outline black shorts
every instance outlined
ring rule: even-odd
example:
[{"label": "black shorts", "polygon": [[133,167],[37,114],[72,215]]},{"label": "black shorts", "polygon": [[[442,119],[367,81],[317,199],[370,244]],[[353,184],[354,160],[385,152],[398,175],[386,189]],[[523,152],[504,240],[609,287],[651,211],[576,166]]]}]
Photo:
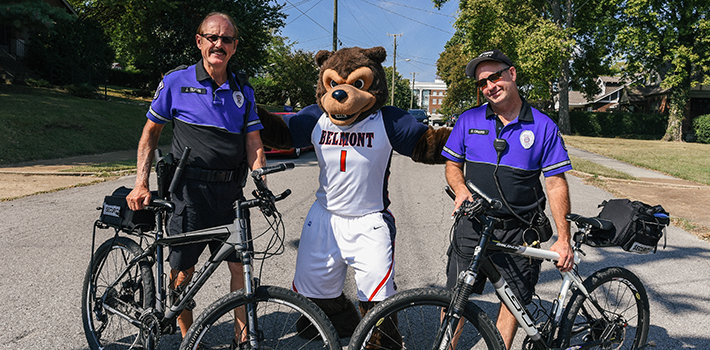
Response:
[{"label": "black shorts", "polygon": [[[491,259],[518,299],[527,305],[531,302],[540,273],[541,260],[499,252],[491,254]],[[481,225],[475,221],[473,226],[470,221],[462,218],[454,230],[454,241],[459,251],[452,246],[448,249],[447,278],[446,288],[452,289],[456,286],[458,275],[470,266],[474,249],[478,244]],[[493,233],[496,238],[502,242],[519,245],[523,244],[522,234],[524,227],[508,230],[495,229]],[[485,275],[479,273],[474,284],[474,292],[478,294],[482,293],[487,279]]]},{"label": "black shorts", "polygon": [[[173,196],[172,200],[175,204],[175,211],[169,221],[168,234],[173,235],[232,223],[236,216],[233,205],[236,200],[242,197],[242,191],[236,182],[207,182],[183,178],[183,185]],[[196,265],[200,256],[208,244],[207,242],[183,245],[171,247],[168,258],[171,268],[183,271]],[[209,242],[210,250],[213,254],[221,246],[221,242]],[[240,262],[240,257],[234,252],[225,259],[230,262]]]}]

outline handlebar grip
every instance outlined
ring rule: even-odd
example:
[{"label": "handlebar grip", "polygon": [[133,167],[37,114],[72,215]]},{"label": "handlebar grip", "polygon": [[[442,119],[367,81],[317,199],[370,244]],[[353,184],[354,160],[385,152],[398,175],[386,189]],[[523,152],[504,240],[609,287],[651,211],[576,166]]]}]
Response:
[{"label": "handlebar grip", "polygon": [[283,199],[284,199],[289,196],[292,192],[290,189],[286,189],[283,193],[280,194],[275,196],[275,201],[279,201]]},{"label": "handlebar grip", "polygon": [[173,178],[169,187],[169,192],[173,194],[175,190],[181,179],[185,166],[188,157],[191,151],[191,147],[186,147],[179,162],[176,168]]},{"label": "handlebar grip", "polygon": [[455,201],[456,195],[452,189],[449,186],[445,186],[445,191],[453,201],[454,199]]},{"label": "handlebar grip", "polygon": [[288,169],[292,169],[295,167],[294,163],[281,163],[276,165],[263,167],[252,171],[251,176],[255,179],[265,175],[286,170]]},{"label": "handlebar grip", "polygon": [[467,180],[466,185],[471,192],[478,195],[482,199],[487,202],[488,206],[493,210],[497,210],[502,208],[502,204],[499,200],[490,198],[490,197],[477,187],[469,180]]}]

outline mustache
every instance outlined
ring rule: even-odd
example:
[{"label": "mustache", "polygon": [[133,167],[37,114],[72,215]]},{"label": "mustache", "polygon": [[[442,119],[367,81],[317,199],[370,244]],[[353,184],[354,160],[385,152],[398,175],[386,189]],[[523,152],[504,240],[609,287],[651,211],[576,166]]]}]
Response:
[{"label": "mustache", "polygon": [[226,51],[222,50],[224,49],[219,48],[215,48],[210,50],[210,53],[220,53],[226,55]]}]

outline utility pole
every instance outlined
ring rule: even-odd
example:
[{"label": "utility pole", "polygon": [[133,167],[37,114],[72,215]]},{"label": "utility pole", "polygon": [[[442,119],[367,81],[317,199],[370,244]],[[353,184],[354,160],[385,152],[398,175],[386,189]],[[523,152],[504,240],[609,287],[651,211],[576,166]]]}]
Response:
[{"label": "utility pole", "polygon": [[408,108],[412,109],[413,105],[414,87],[415,82],[415,78],[416,72],[412,72],[412,77],[413,75],[412,81],[411,92],[410,107]]},{"label": "utility pole", "polygon": [[337,51],[337,36],[338,8],[338,0],[334,0],[334,9],[333,14],[334,12],[333,27],[333,51]]},{"label": "utility pole", "polygon": [[388,34],[390,33],[386,34],[389,36],[393,36],[394,38],[393,64],[392,83],[391,88],[392,86],[391,101],[391,105],[394,106],[395,83],[396,61],[396,50],[397,46],[396,42],[397,36],[401,36],[404,34]]}]

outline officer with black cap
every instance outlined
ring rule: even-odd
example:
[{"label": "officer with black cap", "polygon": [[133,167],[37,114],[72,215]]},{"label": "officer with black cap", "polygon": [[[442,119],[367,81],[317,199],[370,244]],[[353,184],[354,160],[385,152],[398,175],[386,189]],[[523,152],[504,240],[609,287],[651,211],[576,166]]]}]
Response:
[{"label": "officer with black cap", "polygon": [[[570,212],[569,190],[564,173],[572,168],[562,137],[555,123],[547,116],[529,105],[519,94],[516,83],[517,73],[513,62],[497,48],[482,53],[467,64],[465,72],[468,77],[476,79],[476,85],[488,102],[481,106],[468,110],[460,115],[442,152],[447,159],[445,171],[447,182],[456,194],[455,205],[456,210],[465,200],[474,201],[464,182],[469,180],[491,198],[497,199],[506,204],[492,213],[501,221],[492,234],[502,242],[516,244],[538,244],[550,236],[552,231],[543,211],[549,196],[552,215],[558,232],[558,240],[549,248],[561,255],[556,265],[562,272],[571,270],[574,264],[569,225],[564,216]],[[525,304],[531,303],[540,270],[540,261],[499,252],[491,257],[518,299]],[[469,266],[473,250],[477,245],[481,224],[462,219],[455,228],[454,239],[448,252],[447,287],[454,288],[458,274]],[[509,349],[519,325],[505,305],[501,303],[496,325]],[[486,279],[480,274],[474,286],[475,292],[481,293]],[[544,189],[540,180],[541,172],[546,180]],[[547,227],[537,224],[547,222]]]}]

